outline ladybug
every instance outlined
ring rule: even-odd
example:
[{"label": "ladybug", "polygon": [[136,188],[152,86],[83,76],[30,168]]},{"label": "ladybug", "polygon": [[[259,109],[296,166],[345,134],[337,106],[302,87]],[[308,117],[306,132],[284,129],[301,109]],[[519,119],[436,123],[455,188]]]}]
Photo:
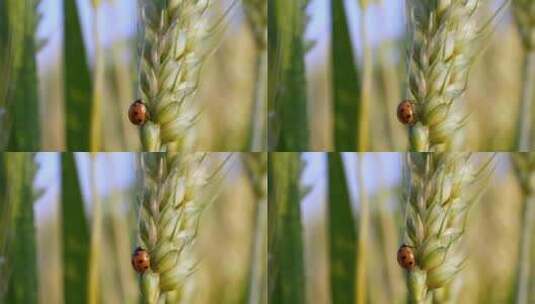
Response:
[{"label": "ladybug", "polygon": [[145,104],[141,99],[138,99],[130,105],[128,113],[128,115],[130,122],[136,125],[143,125],[149,118],[149,112],[146,105]]},{"label": "ladybug", "polygon": [[133,267],[136,271],[137,272],[141,274],[145,272],[150,266],[150,257],[148,252],[144,249],[140,247],[137,247],[134,252],[132,256],[131,262]]},{"label": "ladybug", "polygon": [[414,268],[416,264],[415,257],[413,250],[413,248],[407,245],[402,245],[399,249],[397,253],[397,260],[400,266],[405,269],[410,271]]},{"label": "ladybug", "polygon": [[398,106],[397,111],[397,115],[398,119],[402,124],[409,125],[414,125],[416,122],[416,117],[415,104],[413,101],[409,100],[403,100]]}]

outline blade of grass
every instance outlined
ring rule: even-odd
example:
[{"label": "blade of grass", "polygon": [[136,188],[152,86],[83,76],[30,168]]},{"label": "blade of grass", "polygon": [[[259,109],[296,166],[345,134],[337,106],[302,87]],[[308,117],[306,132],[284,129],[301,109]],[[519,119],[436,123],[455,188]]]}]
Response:
[{"label": "blade of grass", "polygon": [[38,1],[34,0],[27,1],[13,0],[6,1],[8,15],[9,31],[13,45],[13,65],[12,72],[13,90],[8,107],[9,117],[11,121],[10,132],[7,149],[10,151],[37,151],[40,147],[40,123],[37,85],[38,81],[37,74],[36,57],[35,34],[38,20],[37,7]]},{"label": "blade of grass", "polygon": [[67,151],[89,151],[92,131],[91,124],[91,116],[92,86],[81,29],[79,16],[75,0],[64,0],[63,12],[64,24],[64,84],[66,133]]},{"label": "blade of grass", "polygon": [[12,210],[11,227],[13,227],[13,238],[10,245],[9,252],[9,256],[10,278],[8,284],[7,299],[6,303],[26,303],[30,304],[38,302],[38,284],[36,239],[34,221],[33,203],[35,199],[33,189],[33,182],[36,169],[33,159],[34,155],[30,153],[5,153],[0,157],[4,158],[4,167],[7,185],[7,203],[11,205]]},{"label": "blade of grass", "polygon": [[363,162],[364,153],[357,153],[357,177],[359,196],[360,207],[359,214],[359,220],[357,254],[357,275],[356,290],[357,304],[363,304],[367,303],[367,271],[366,267],[367,257],[367,247],[369,223],[370,219],[367,195],[363,177],[364,169],[364,160]]},{"label": "blade of grass", "polygon": [[328,218],[330,265],[331,295],[331,299],[332,303],[354,303],[355,299],[355,281],[356,259],[356,227],[352,212],[351,205],[343,163],[341,155],[337,153],[328,153],[328,170],[329,174],[328,179],[329,189]]},{"label": "blade of grass", "polygon": [[343,0],[331,0],[331,29],[332,33],[331,44],[331,54],[332,74],[331,79],[334,116],[334,133],[335,151],[356,151],[359,140],[359,124],[357,119],[360,115],[360,80],[357,73],[357,68],[353,54],[353,49],[348,27],[347,19]]},{"label": "blade of grass", "polygon": [[268,199],[268,271],[269,275],[268,284],[268,297],[269,303],[296,304],[305,303],[305,292],[303,246],[300,206],[301,195],[299,182],[301,167],[300,153],[270,153],[268,165]]},{"label": "blade of grass", "polygon": [[268,1],[268,12],[270,23],[268,38],[269,42],[268,59],[272,68],[269,69],[268,81],[269,85],[268,92],[268,113],[271,122],[268,134],[269,149],[277,151],[306,151],[309,144],[309,137],[306,82],[305,69],[305,56],[306,50],[304,38],[306,0],[289,1],[285,0]]},{"label": "blade of grass", "polygon": [[87,222],[84,211],[84,206],[78,178],[77,170],[73,153],[61,153],[62,179],[62,187],[61,198],[62,202],[61,213],[62,218],[63,252],[63,275],[64,297],[65,303],[86,303],[87,299],[89,250],[89,238]]}]

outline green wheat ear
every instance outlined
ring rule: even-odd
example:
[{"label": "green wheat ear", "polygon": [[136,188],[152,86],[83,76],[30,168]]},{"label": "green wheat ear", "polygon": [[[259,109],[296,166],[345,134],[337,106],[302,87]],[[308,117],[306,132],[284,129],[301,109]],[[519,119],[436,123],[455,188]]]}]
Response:
[{"label": "green wheat ear", "polygon": [[461,241],[464,235],[467,212],[478,198],[484,185],[491,171],[492,158],[477,171],[470,159],[470,154],[462,153],[409,153],[408,158],[408,166],[410,170],[410,186],[406,211],[405,236],[405,244],[412,247],[416,260],[416,268],[407,271],[408,281],[407,280],[411,303],[425,303],[449,286],[463,267],[465,257],[462,251]]},{"label": "green wheat ear", "polygon": [[214,32],[208,23],[212,0],[170,0],[161,5],[146,0],[142,2],[142,20],[144,31],[144,44],[140,69],[140,89],[143,100],[146,104],[151,114],[151,120],[141,127],[141,135],[144,151],[190,151],[195,141],[194,123],[198,115],[194,101],[199,85],[200,70],[206,58],[213,47],[209,42]]},{"label": "green wheat ear", "polygon": [[206,195],[202,194],[210,191],[206,189],[213,181],[206,168],[207,156],[202,153],[179,154],[169,153],[143,153],[142,157],[143,179],[143,189],[139,214],[139,245],[149,252],[151,264],[150,269],[141,276],[140,288],[143,295],[144,303],[158,303],[163,300],[167,303],[188,303],[195,287],[195,279],[190,277],[194,271],[197,261],[194,253],[194,249],[200,213],[205,206]]},{"label": "green wheat ear", "polygon": [[412,34],[412,45],[408,55],[409,75],[409,98],[415,102],[417,117],[417,123],[409,128],[411,150],[423,152],[434,151],[458,151],[463,141],[462,131],[464,116],[459,104],[466,90],[469,71],[477,52],[476,43],[481,32],[476,25],[476,15],[480,2],[479,0],[456,1],[446,0],[408,0],[409,16]]}]

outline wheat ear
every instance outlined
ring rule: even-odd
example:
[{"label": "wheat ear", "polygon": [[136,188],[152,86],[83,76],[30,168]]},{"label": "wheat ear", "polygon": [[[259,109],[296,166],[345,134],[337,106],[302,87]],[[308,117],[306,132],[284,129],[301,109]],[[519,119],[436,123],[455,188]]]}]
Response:
[{"label": "wheat ear", "polygon": [[199,216],[204,204],[199,195],[201,187],[205,187],[210,180],[204,169],[203,162],[205,155],[200,153],[186,154],[175,154],[169,153],[143,153],[142,158],[142,164],[144,175],[143,190],[139,215],[139,245],[149,253],[151,268],[141,275],[140,285],[145,303],[154,304],[164,300],[167,303],[183,303],[188,301],[196,281],[189,277],[193,272],[196,262],[194,255],[193,248],[196,238]]},{"label": "wheat ear", "polygon": [[470,160],[470,154],[458,153],[410,153],[408,159],[408,164],[410,172],[410,186],[406,211],[405,238],[405,245],[412,250],[415,260],[407,269],[409,296],[411,303],[428,303],[440,289],[446,289],[462,268],[465,259],[460,246],[464,232],[467,212],[482,191],[473,191],[472,187],[482,185],[489,173],[490,161],[480,169],[476,171]]},{"label": "wheat ear", "polygon": [[414,103],[417,120],[409,129],[411,150],[420,152],[458,150],[462,142],[463,113],[459,106],[459,102],[466,91],[469,69],[474,60],[476,49],[474,45],[480,33],[476,28],[475,16],[481,0],[408,0],[409,17],[412,34],[412,45],[408,56],[409,72],[409,97]]},{"label": "wheat ear", "polygon": [[144,151],[183,151],[190,150],[195,140],[195,134],[193,126],[197,115],[194,102],[199,84],[200,69],[210,50],[209,39],[211,32],[207,21],[211,0],[169,0],[157,5],[155,1],[144,0],[142,10],[142,17],[144,32],[144,42],[140,70],[140,88],[142,99],[146,104],[150,114],[150,118],[141,128],[141,135]]},{"label": "wheat ear", "polygon": [[523,199],[523,204],[521,228],[521,239],[519,243],[519,253],[517,273],[516,292],[516,304],[523,304],[529,302],[529,288],[531,263],[530,261],[533,238],[533,233],[535,226],[535,154],[531,153],[512,153],[511,157],[514,165],[517,178],[521,187]]}]

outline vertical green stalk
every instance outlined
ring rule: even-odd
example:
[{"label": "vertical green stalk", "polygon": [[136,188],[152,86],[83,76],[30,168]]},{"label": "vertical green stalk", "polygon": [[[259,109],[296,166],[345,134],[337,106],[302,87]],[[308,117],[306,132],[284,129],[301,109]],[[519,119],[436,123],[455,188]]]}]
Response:
[{"label": "vertical green stalk", "polygon": [[368,0],[360,0],[360,25],[361,41],[363,52],[363,73],[360,103],[360,110],[358,113],[358,136],[357,151],[363,152],[369,150],[368,141],[369,132],[368,127],[368,109],[370,101],[373,72],[373,59],[370,47],[368,42],[368,38],[366,22],[368,4]]},{"label": "vertical green stalk", "polygon": [[40,2],[36,0],[4,0],[7,11],[8,26],[9,30],[8,35],[13,47],[9,50],[16,53],[10,53],[12,59],[11,78],[12,84],[8,103],[6,117],[9,121],[9,137],[6,150],[13,151],[38,151],[41,145],[38,91],[38,85],[35,35],[38,23],[37,6]]},{"label": "vertical green stalk", "polygon": [[524,53],[523,77],[522,92],[518,115],[516,141],[516,147],[517,151],[529,151],[532,147],[533,134],[530,134],[533,125],[532,120],[533,105],[535,94],[535,34],[535,2],[528,0],[513,0],[513,10],[517,27],[522,38]]},{"label": "vertical green stalk", "polygon": [[92,0],[93,8],[93,14],[94,14],[92,27],[93,41],[95,49],[95,64],[92,95],[91,116],[91,127],[90,152],[97,152],[101,150],[102,143],[101,142],[101,105],[104,88],[105,74],[105,64],[102,49],[100,42],[99,28],[100,12],[99,13],[100,0]]},{"label": "vertical green stalk", "polygon": [[96,165],[96,155],[91,152],[90,179],[90,184],[92,199],[92,217],[91,240],[91,244],[89,262],[89,277],[88,304],[95,304],[100,302],[100,281],[99,277],[100,273],[100,253],[102,250],[102,214],[100,197],[97,184]]},{"label": "vertical green stalk", "polygon": [[65,105],[66,139],[67,151],[89,151],[91,147],[91,115],[92,111],[91,106],[92,98],[91,94],[92,90],[91,78],[86,55],[86,50],[84,45],[79,16],[75,0],[63,0],[63,17],[64,29],[63,52],[64,61],[63,64],[64,91]]},{"label": "vertical green stalk", "polygon": [[268,150],[267,149],[267,80],[268,58],[266,49],[262,49],[257,56],[256,75],[253,109],[251,119],[251,135],[250,152],[259,152]]},{"label": "vertical green stalk", "polygon": [[10,275],[7,292],[6,303],[25,303],[29,304],[38,303],[38,278],[37,259],[36,236],[34,222],[34,214],[33,207],[35,199],[33,188],[33,184],[36,168],[34,161],[34,154],[28,153],[5,153],[0,157],[4,158],[3,162],[5,173],[7,190],[5,203],[11,204],[11,220],[12,234],[8,252],[8,259]]},{"label": "vertical green stalk", "polygon": [[300,153],[270,153],[268,165],[268,197],[268,269],[269,273],[268,288],[268,299],[270,304],[305,304],[305,288],[301,210],[300,206],[301,198],[300,178],[302,167]]},{"label": "vertical green stalk", "polygon": [[360,124],[359,120],[362,102],[360,102],[361,94],[360,90],[361,86],[356,63],[353,54],[353,48],[349,31],[345,9],[343,0],[331,0],[331,30],[332,34],[331,43],[331,76],[332,94],[334,114],[334,135],[335,151],[355,151],[360,141]]},{"label": "vertical green stalk", "polygon": [[529,290],[531,267],[531,251],[533,239],[533,235],[535,226],[535,187],[533,180],[535,177],[535,154],[531,153],[513,153],[512,158],[516,174],[522,193],[523,202],[519,244],[518,253],[518,262],[516,276],[516,299],[515,303],[520,304],[524,304],[529,303]]},{"label": "vertical green stalk", "polygon": [[308,149],[309,143],[309,134],[306,79],[305,68],[305,55],[306,51],[304,35],[306,24],[306,17],[305,10],[308,0],[297,0],[293,1],[281,0],[268,1],[269,11],[269,48],[268,61],[271,67],[268,72],[268,102],[269,132],[268,137],[269,151],[304,151]]},{"label": "vertical green stalk", "polygon": [[532,113],[533,100],[535,96],[535,51],[526,49],[524,54],[523,77],[523,82],[522,97],[519,109],[519,117],[517,121],[517,143],[516,150],[520,152],[525,152],[530,150],[531,146],[531,141]]},{"label": "vertical green stalk", "polygon": [[328,170],[329,174],[328,178],[329,184],[328,193],[329,197],[327,218],[328,224],[330,267],[330,289],[332,303],[355,303],[355,290],[357,242],[356,229],[344,168],[342,157],[339,153],[328,153]]},{"label": "vertical green stalk", "polygon": [[63,281],[64,303],[87,303],[88,295],[88,269],[90,244],[88,228],[84,210],[84,205],[74,155],[74,153],[60,153],[61,161],[61,178],[62,182],[61,193],[62,242],[63,270]]},{"label": "vertical green stalk", "polygon": [[267,291],[265,287],[268,275],[266,259],[267,243],[267,191],[268,187],[267,182],[267,153],[247,153],[243,155],[243,161],[251,182],[255,198],[255,214],[253,238],[251,244],[251,258],[248,289],[248,304],[254,304],[267,303]]},{"label": "vertical green stalk", "polygon": [[357,177],[359,196],[360,207],[359,214],[359,221],[357,253],[357,263],[356,292],[357,304],[367,304],[367,271],[366,267],[367,257],[367,253],[368,233],[370,217],[369,213],[368,200],[363,176],[364,172],[363,168],[364,164],[363,159],[365,153],[357,153]]},{"label": "vertical green stalk", "polygon": [[268,69],[267,38],[267,1],[261,0],[245,0],[243,3],[247,17],[255,39],[257,55],[257,62],[255,68],[255,85],[253,102],[253,106],[250,125],[250,140],[249,147],[251,152],[259,152],[267,150],[267,78]]}]

